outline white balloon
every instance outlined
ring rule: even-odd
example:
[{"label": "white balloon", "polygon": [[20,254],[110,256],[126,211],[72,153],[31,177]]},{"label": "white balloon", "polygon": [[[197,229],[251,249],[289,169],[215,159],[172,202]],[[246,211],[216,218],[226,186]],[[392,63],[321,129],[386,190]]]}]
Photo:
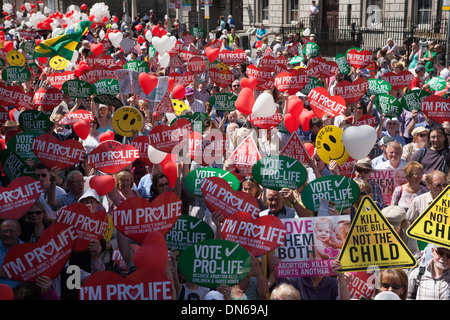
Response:
[{"label": "white balloon", "polygon": [[170,62],[170,56],[167,52],[162,55],[158,55],[158,59],[159,63],[162,68],[167,68],[169,66]]},{"label": "white balloon", "polygon": [[102,28],[102,31],[101,29],[98,35],[101,40],[103,40],[105,37],[105,32]]},{"label": "white balloon", "polygon": [[56,37],[59,33],[61,30],[61,28],[57,28],[53,29],[52,33],[52,37]]},{"label": "white balloon", "polygon": [[117,48],[120,44],[123,39],[123,34],[120,32],[110,32],[109,35],[109,39],[113,46]]},{"label": "white balloon", "polygon": [[153,37],[152,39],[152,43],[155,48],[160,55],[162,55],[167,52],[171,51],[174,47],[177,41],[176,37],[164,35],[165,36],[159,37]]},{"label": "white balloon", "polygon": [[271,94],[267,92],[263,92],[256,99],[252,109],[252,112],[255,116],[260,117],[269,117],[273,116],[276,111],[276,109],[277,105],[275,103]]},{"label": "white balloon", "polygon": [[368,125],[362,125],[360,126],[351,126],[344,130],[342,137],[342,141],[348,153],[353,159],[358,160],[365,158],[369,153],[372,149],[377,140],[376,130],[372,127]]},{"label": "white balloon", "polygon": [[310,30],[311,29],[307,28],[303,31],[302,35],[305,36],[309,36],[310,34]]},{"label": "white balloon", "polygon": [[166,113],[165,115],[168,121],[168,123],[172,123],[176,118],[177,117],[175,113]]},{"label": "white balloon", "polygon": [[161,163],[165,158],[167,155],[168,154],[157,149],[150,145],[149,144],[148,151],[148,155],[149,159],[152,163],[157,164]]},{"label": "white balloon", "polygon": [[79,55],[78,51],[76,50],[73,51],[72,59],[69,61],[74,64],[77,62]]},{"label": "white balloon", "polygon": [[152,36],[153,38],[152,32],[149,28],[145,33],[145,38],[148,42],[152,42]]},{"label": "white balloon", "polygon": [[7,32],[11,35],[14,36],[16,31],[15,29],[11,29]]}]

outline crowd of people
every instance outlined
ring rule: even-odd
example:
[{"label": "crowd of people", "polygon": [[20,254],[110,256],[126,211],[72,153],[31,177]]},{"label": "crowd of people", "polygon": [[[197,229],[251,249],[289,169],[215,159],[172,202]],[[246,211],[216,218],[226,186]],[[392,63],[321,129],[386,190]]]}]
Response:
[{"label": "crowd of people", "polygon": [[[342,116],[311,117],[306,128],[299,125],[297,131],[303,142],[313,144],[320,129],[331,124],[344,129],[357,125],[355,120],[368,113],[376,117],[377,142],[368,156],[355,162],[352,176],[360,188],[360,197],[353,207],[341,212],[330,207],[330,215],[349,214],[353,217],[363,196],[371,197],[419,261],[425,261],[426,269],[389,269],[381,271],[378,292],[395,292],[394,296],[387,294],[384,299],[450,299],[450,248],[431,246],[419,250],[417,241],[408,237],[404,231],[448,185],[450,157],[449,147],[450,122],[438,123],[421,112],[404,110],[398,118],[386,118],[374,105],[375,96],[365,97],[360,101],[348,105]],[[209,98],[219,93],[230,93],[238,96],[250,65],[259,66],[263,56],[286,57],[286,70],[306,68],[314,57],[305,56],[298,62],[291,60],[298,55],[288,48],[315,42],[314,35],[303,36],[301,32],[288,35],[284,44],[281,35],[269,33],[261,23],[256,34],[257,40],[247,52],[247,59],[239,65],[229,66],[235,80],[228,86],[220,87],[209,78],[207,70],[195,76],[194,81],[187,86],[183,101],[190,108],[183,114],[204,113],[204,132],[214,128],[226,135],[228,152],[224,152],[223,157],[208,165],[233,172],[240,180],[240,189],[256,198],[262,215],[274,215],[281,219],[317,216],[301,202],[301,193],[307,184],[322,176],[343,174],[335,163],[323,161],[315,151],[306,165],[308,169],[308,181],[298,189],[270,190],[262,187],[251,177],[243,175],[226,158],[248,135],[253,136],[261,156],[278,155],[291,135],[281,128],[261,129],[248,120],[248,116],[238,110],[227,112],[216,111]],[[43,190],[34,206],[19,220],[5,219],[0,224],[0,263],[11,248],[22,243],[35,243],[47,228],[56,221],[58,210],[76,202],[88,204],[93,211],[104,209],[110,214],[126,199],[140,197],[152,201],[164,192],[173,191],[183,202],[183,213],[206,220],[216,231],[221,225],[220,216],[210,211],[202,199],[193,195],[184,184],[184,179],[190,171],[202,167],[202,163],[177,163],[177,182],[172,186],[160,163],[149,165],[139,159],[114,175],[116,183],[112,191],[102,197],[86,183],[89,177],[105,174],[83,161],[68,169],[49,168],[38,161],[24,159],[31,166]],[[171,251],[169,261],[171,273],[166,275],[174,284],[174,300],[321,300],[352,299],[347,287],[352,275],[340,272],[339,260],[334,261],[335,276],[284,278],[276,278],[274,271],[279,261],[273,253],[266,256],[266,264],[260,264],[260,257],[252,257],[252,270],[244,281],[232,286],[219,286],[216,291],[202,287],[190,281],[177,271],[178,252]],[[441,54],[442,46],[434,41],[429,42],[428,51],[423,54],[417,43],[412,44],[410,55],[402,54],[390,39],[387,46],[374,54],[375,62],[371,70],[353,68],[349,75],[338,71],[334,76],[319,79],[321,85],[334,95],[334,86],[342,80],[353,82],[361,77],[376,78],[389,71],[412,70],[416,79],[406,88],[389,92],[399,100],[403,94],[415,89],[431,91],[425,84],[429,79],[438,76],[448,80],[449,71]],[[85,99],[75,99],[66,94],[64,100],[52,111],[41,111],[48,115],[52,125],[48,132],[62,141],[73,139],[81,141],[88,155],[100,143],[99,135],[113,129],[112,118],[118,107],[96,103],[93,96]],[[116,230],[111,240],[94,241],[86,252],[72,253],[68,265],[75,264],[81,267],[83,280],[96,272],[110,270],[125,276],[134,272],[132,241]],[[43,275],[34,283],[22,283],[9,279],[0,269],[0,282],[13,288],[15,299],[77,299],[78,292],[66,287],[67,274],[64,269],[56,280]],[[163,22],[156,22],[152,11],[145,20],[138,17],[130,27],[120,21],[98,24],[84,35],[76,49],[79,53],[74,68],[91,54],[90,44],[100,42],[102,32],[117,29],[137,44],[139,39],[154,26],[164,29]],[[149,101],[134,94],[119,95],[118,99],[140,111],[145,120],[141,130],[136,130],[131,138],[115,133],[115,141],[126,143],[139,136],[148,136],[153,127],[171,123],[171,115],[153,112],[158,102]],[[203,54],[206,45],[217,39],[222,41],[222,49],[233,50],[243,49],[230,15],[228,22],[221,16],[217,30],[195,38],[191,44]],[[152,72],[158,76],[168,76],[172,72],[186,73],[186,66],[173,68],[153,64],[149,55],[150,42],[140,42],[140,51],[127,52],[113,46],[109,54],[117,61],[148,60]],[[406,182],[394,189],[391,202],[387,203],[381,194],[380,186],[369,178],[372,171],[389,168],[402,169]],[[89,135],[85,140],[79,137],[72,126],[60,124],[60,120],[67,114],[77,110],[87,110],[93,114]],[[10,117],[4,120],[1,129],[1,149],[6,149],[6,141],[20,129],[18,115],[23,109],[4,105]],[[53,72],[46,62],[41,64],[39,73],[22,86],[27,90],[36,90],[49,85],[45,76]],[[273,85],[263,90],[254,90],[255,97],[264,92],[271,93],[280,113],[286,114],[286,104],[289,94],[278,91]],[[6,27],[4,18],[2,22],[5,41],[13,41],[15,49],[20,49],[24,39],[20,36],[18,24]],[[38,30],[35,40],[51,39],[52,31]],[[111,257],[118,249],[126,266],[122,269]],[[311,110],[306,93],[296,92],[305,108]],[[168,32],[183,40],[176,23]],[[11,182],[3,171],[1,183],[6,188]],[[142,22],[143,28],[136,28]]]}]

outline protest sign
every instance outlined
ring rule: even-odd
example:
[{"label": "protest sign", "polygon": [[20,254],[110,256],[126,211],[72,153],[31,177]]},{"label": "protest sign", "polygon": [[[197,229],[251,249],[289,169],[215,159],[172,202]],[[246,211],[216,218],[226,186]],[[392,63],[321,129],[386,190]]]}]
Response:
[{"label": "protest sign", "polygon": [[43,191],[41,183],[32,177],[23,176],[15,179],[6,187],[0,187],[0,219],[19,219],[32,207]]},{"label": "protest sign", "polygon": [[149,159],[148,152],[148,148],[150,144],[149,141],[149,137],[147,136],[136,136],[130,143],[130,145],[136,148],[139,152],[139,159],[148,165],[152,165],[151,161]]},{"label": "protest sign", "polygon": [[270,80],[274,79],[273,72],[269,67],[265,67],[259,66],[261,67],[256,67],[256,66],[252,64],[247,67],[246,72],[246,73],[249,78],[253,78],[257,79],[258,84],[262,84]]},{"label": "protest sign", "polygon": [[45,111],[50,111],[52,110],[62,102],[64,98],[64,93],[60,90],[56,88],[48,88],[47,90],[42,87],[36,91],[33,97],[33,101],[37,106],[41,106],[44,110]]},{"label": "protest sign", "polygon": [[146,61],[138,60],[128,61],[124,66],[124,69],[132,70],[138,72],[138,73],[142,73],[142,72],[146,73],[150,72],[150,69],[148,64]]},{"label": "protest sign", "polygon": [[42,134],[48,131],[52,125],[52,124],[49,118],[46,114],[42,112],[37,110],[32,109],[30,110],[25,110],[20,113],[18,121],[19,125],[23,131],[32,131],[37,132]]},{"label": "protest sign", "polygon": [[234,73],[232,71],[228,70],[220,70],[214,67],[209,69],[208,74],[210,80],[218,86],[222,88],[224,88],[230,86],[231,84],[235,79]]},{"label": "protest sign", "polygon": [[56,72],[51,74],[47,76],[47,79],[52,87],[59,89],[61,89],[64,82],[74,79],[75,77],[74,73],[70,71],[65,71],[61,73]]},{"label": "protest sign", "polygon": [[399,90],[409,86],[410,83],[414,80],[414,76],[410,71],[406,70],[403,70],[397,73],[392,72],[388,72],[382,75],[381,79],[386,81],[387,82],[391,85],[393,90]]},{"label": "protest sign", "polygon": [[335,59],[334,59],[338,66],[341,73],[346,75],[350,73],[351,69],[351,67],[345,55],[341,53],[338,53],[335,57]]},{"label": "protest sign", "polygon": [[69,112],[61,119],[59,123],[61,124],[68,125],[72,125],[76,122],[84,120],[88,120],[90,122],[94,120],[94,117],[91,112],[90,112],[86,110],[80,109],[75,111]]},{"label": "protest sign", "polygon": [[199,218],[193,216],[187,215],[181,215],[177,220],[174,225],[166,235],[165,237],[167,244],[168,250],[176,250],[182,252],[192,245],[203,241],[209,239],[214,239],[214,233],[210,226],[206,222]]},{"label": "protest sign", "polygon": [[309,77],[306,73],[305,69],[295,69],[289,72],[285,71],[280,72],[275,78],[274,83],[275,87],[280,91],[289,93],[290,95],[294,94],[302,89],[309,81]]},{"label": "protest sign", "polygon": [[49,168],[57,167],[61,169],[66,169],[78,163],[84,159],[86,152],[80,141],[72,139],[69,139],[61,141],[56,137],[51,134],[44,134],[40,135],[33,139],[31,147],[37,158]]},{"label": "protest sign", "polygon": [[277,266],[276,272],[276,276],[281,278],[288,277],[305,277],[326,276],[333,275],[332,266],[332,261],[337,258],[347,234],[350,221],[350,216],[308,217],[285,219],[281,220],[286,230],[284,245],[278,247],[275,251],[275,255],[279,257],[281,261]]},{"label": "protest sign", "polygon": [[280,153],[281,156],[287,156],[289,157],[297,160],[304,165],[309,165],[309,161],[311,158],[303,143],[298,134],[295,130],[291,135]]},{"label": "protest sign", "polygon": [[31,79],[31,74],[30,70],[26,67],[22,66],[10,66],[3,69],[1,75],[3,80],[8,83],[17,82],[21,83],[26,82]]},{"label": "protest sign", "polygon": [[122,144],[114,140],[109,140],[102,142],[92,150],[89,154],[87,158],[87,163],[96,169],[106,173],[115,174],[134,162],[134,161],[140,157],[139,150],[131,145],[126,144]]},{"label": "protest sign", "polygon": [[320,205],[320,199],[326,199],[335,203],[336,203],[336,209],[340,211],[353,205],[358,199],[360,191],[359,190],[359,186],[351,179],[345,176],[329,175],[331,176],[324,176],[315,179],[306,185],[301,194],[303,204],[309,209],[315,212],[318,212]]},{"label": "protest sign", "polygon": [[320,48],[318,44],[313,42],[308,42],[304,47],[304,54],[305,56],[309,56],[312,58],[319,56],[320,52]]},{"label": "protest sign", "polygon": [[357,69],[362,69],[372,63],[374,58],[372,53],[368,50],[364,50],[360,48],[349,48],[351,49],[347,50],[346,57],[350,65]]},{"label": "protest sign", "polygon": [[121,202],[119,206],[113,211],[113,222],[115,227],[124,235],[140,243],[144,241],[146,235],[150,232],[160,232],[164,235],[168,233],[181,214],[181,201],[174,192],[167,191],[161,194],[151,202],[140,197],[130,198]]},{"label": "protest sign", "polygon": [[116,95],[120,93],[119,87],[119,83],[117,79],[104,79],[96,81],[92,85],[93,89],[93,93],[97,95]]},{"label": "protest sign", "polygon": [[283,115],[277,110],[273,115],[269,117],[265,117],[257,116],[253,113],[249,114],[247,119],[253,124],[259,128],[269,130],[277,126],[283,119]]},{"label": "protest sign", "polygon": [[363,78],[359,78],[353,82],[345,80],[339,81],[334,88],[334,94],[340,96],[344,98],[345,102],[351,104],[360,101],[363,96],[369,88],[369,83],[367,79]]},{"label": "protest sign", "polygon": [[188,142],[189,136],[192,130],[192,126],[191,122],[187,119],[183,118],[179,118],[174,122],[170,126],[161,124],[153,127],[148,136],[150,144],[156,149],[168,153],[176,153]]},{"label": "protest sign", "polygon": [[[368,125],[372,127],[376,127],[378,125],[378,121],[377,117],[371,114],[363,114],[361,117],[357,118],[356,125],[357,126]],[[353,121],[354,116],[352,116],[348,118]]]},{"label": "protest sign", "polygon": [[1,151],[0,158],[2,169],[10,182],[22,176],[28,176],[34,178],[36,178],[34,169],[29,166],[25,160],[20,157],[14,152],[7,149]]},{"label": "protest sign", "polygon": [[261,156],[254,140],[250,134],[238,145],[228,158],[231,164],[236,166],[236,167],[242,174],[251,176],[252,172],[252,167],[257,161],[261,159]]},{"label": "protest sign", "polygon": [[116,133],[126,137],[130,137],[133,136],[134,132],[139,131],[142,129],[144,121],[143,122],[143,117],[140,111],[136,108],[129,106],[123,106],[114,112],[112,120],[112,126]]},{"label": "protest sign", "polygon": [[431,78],[424,84],[429,86],[430,91],[440,91],[446,88],[447,87],[447,83],[446,80],[438,76],[436,76]]},{"label": "protest sign", "polygon": [[242,63],[247,57],[247,56],[244,50],[240,49],[237,49],[233,51],[227,50],[221,50],[219,53],[218,57],[219,61],[220,61],[229,66],[235,66]]},{"label": "protest sign", "polygon": [[[33,104],[34,91],[26,94],[22,86],[16,85],[8,86],[6,83],[2,82],[0,84],[0,105],[8,107],[12,105],[18,104],[20,102],[28,102],[28,104]],[[34,108],[34,105],[27,108],[27,109]]]},{"label": "protest sign", "polygon": [[155,112],[166,113],[175,113],[175,111],[174,107],[170,98],[170,93],[168,92],[167,91],[159,103],[155,106],[153,111]]},{"label": "protest sign", "polygon": [[33,140],[42,134],[42,133],[35,131],[23,131],[18,133],[17,133],[8,140],[7,144],[7,148],[17,154],[21,158],[25,160],[31,159],[35,161],[37,160],[37,158],[31,147]]},{"label": "protest sign", "polygon": [[55,223],[47,228],[36,243],[26,243],[18,244],[11,248],[6,255],[2,264],[2,268],[7,277],[16,281],[35,282],[38,277],[44,275],[49,277],[53,280],[58,276],[68,260],[71,254],[74,243],[77,237],[74,227],[58,223]]},{"label": "protest sign", "polygon": [[199,56],[194,56],[190,58],[187,63],[187,69],[191,72],[195,74],[199,74],[203,73],[206,69],[207,66],[206,61],[203,57]]},{"label": "protest sign", "polygon": [[182,253],[179,258],[179,268],[181,273],[190,281],[201,286],[209,288],[215,288],[222,284],[232,286],[242,281],[250,271],[252,263],[249,253],[239,244],[225,240],[211,239],[213,240],[206,240],[191,246]]},{"label": "protest sign", "polygon": [[378,94],[375,100],[375,105],[379,113],[384,115],[388,118],[395,118],[401,115],[402,111],[403,111],[402,106],[399,100],[393,96],[388,94]]},{"label": "protest sign", "polygon": [[338,165],[341,165],[347,161],[349,155],[342,140],[343,130],[335,125],[329,125],[322,128],[318,133],[316,137],[315,147],[317,153],[321,160],[328,164],[333,160],[336,161]]},{"label": "protest sign", "polygon": [[300,91],[302,94],[307,95],[308,95],[311,90],[322,86],[322,82],[318,79],[316,77],[310,76],[309,75],[308,82]]},{"label": "protest sign", "polygon": [[96,240],[100,241],[107,229],[108,225],[108,215],[105,210],[98,210],[93,213],[92,214],[88,206],[82,203],[74,203],[66,207],[59,209],[56,214],[57,216],[57,222],[69,226],[73,226],[76,232],[77,238],[72,249],[76,252],[85,251],[89,249],[89,245],[92,241]]},{"label": "protest sign", "polygon": [[234,110],[236,110],[235,103],[237,99],[237,95],[236,95],[232,93],[217,93],[212,96],[209,100],[210,105],[212,106],[216,106],[216,110],[219,111],[226,112],[230,112]]},{"label": "protest sign", "polygon": [[422,101],[432,94],[424,90],[413,90],[408,92],[407,92],[401,97],[400,102],[403,109],[411,112],[414,110],[421,111]]},{"label": "protest sign", "polygon": [[170,78],[174,79],[174,86],[180,84],[184,86],[185,87],[194,82],[195,76],[192,72],[188,71],[182,74],[175,72],[170,73],[169,76]]},{"label": "protest sign", "polygon": [[398,168],[396,169],[381,169],[373,170],[370,174],[368,179],[376,183],[381,189],[383,200],[386,205],[390,205],[392,199],[392,195],[396,187],[404,184],[408,181],[404,175],[403,169]]},{"label": "protest sign", "polygon": [[115,62],[114,58],[110,55],[108,55],[104,54],[100,56],[93,54],[91,54],[86,57],[85,61],[90,67],[94,67],[95,65],[99,65],[104,67],[108,67],[113,65],[116,63]]},{"label": "protest sign", "polygon": [[326,113],[334,117],[343,114],[346,109],[346,104],[345,99],[339,96],[331,96],[325,88],[321,87],[316,87],[311,90],[307,96],[310,104],[311,109],[313,110],[317,117],[322,118]]},{"label": "protest sign", "polygon": [[338,258],[341,263],[341,272],[354,271],[365,271],[372,266],[377,266],[381,269],[411,268],[416,265],[416,259],[384,216],[370,197],[364,196],[362,200],[355,216],[353,219],[344,244]]},{"label": "protest sign", "polygon": [[160,271],[148,268],[142,268],[125,277],[115,272],[109,271],[103,271],[97,272],[90,276],[82,285],[79,292],[79,299],[83,301],[100,300],[122,301],[127,300],[173,300],[172,291],[172,282]]},{"label": "protest sign", "polygon": [[69,80],[63,83],[62,88],[62,90],[65,94],[74,98],[87,98],[91,96],[94,92],[94,90],[93,86],[89,83],[88,82],[76,79],[72,79],[74,80]]},{"label": "protest sign", "polygon": [[392,87],[390,83],[382,79],[376,79],[370,78],[366,80],[369,82],[369,87],[366,93],[367,96],[376,95],[384,93],[386,94],[390,92],[392,89]]},{"label": "protest sign", "polygon": [[244,211],[250,214],[254,218],[258,217],[260,210],[258,203],[255,197],[254,197],[248,193],[241,191],[234,191],[227,181],[219,177],[209,177],[202,180],[201,185],[201,189],[204,201],[211,212],[219,212],[223,214],[226,219],[240,211]]},{"label": "protest sign", "polygon": [[232,190],[236,191],[240,188],[240,183],[237,177],[230,172],[222,169],[211,167],[206,167],[202,168],[197,168],[189,172],[186,176],[184,180],[185,185],[189,191],[193,194],[198,197],[204,197],[201,188],[202,182],[205,178],[214,177],[218,177],[224,179],[231,186]]},{"label": "protest sign", "polygon": [[305,166],[297,160],[287,156],[279,155],[274,156],[266,156],[257,161],[252,170],[252,175],[257,182],[262,186],[268,189],[281,191],[282,188],[296,189],[303,185],[307,179],[307,172]]},{"label": "protest sign", "polygon": [[209,129],[202,135],[200,132],[194,131],[190,133],[189,142],[189,155],[192,160],[204,166],[210,165],[222,158],[225,151],[225,143],[226,139],[225,134],[216,129]]},{"label": "protest sign", "polygon": [[283,224],[279,218],[272,215],[268,215],[261,217],[254,217],[250,214],[248,212],[240,211],[224,220],[220,231],[223,239],[237,243],[243,246],[248,252],[257,257],[268,253],[280,246],[284,245],[286,230]]},{"label": "protest sign", "polygon": [[421,109],[423,113],[433,120],[441,124],[442,124],[446,121],[449,121],[450,117],[450,99],[446,99],[440,96],[436,95],[430,95],[423,100],[421,105]]},{"label": "protest sign", "polygon": [[374,272],[368,270],[364,272],[353,272],[349,273],[350,278],[348,287],[351,299],[359,300],[367,298],[372,299],[375,295],[376,277],[380,277]]},{"label": "protest sign", "polygon": [[429,205],[423,213],[415,220],[414,220],[406,231],[407,235],[413,238],[434,244],[440,246],[450,247],[450,221],[448,217],[450,213],[450,186],[447,186]]},{"label": "protest sign", "polygon": [[332,61],[327,61],[321,57],[318,57],[311,59],[308,64],[308,66],[306,70],[306,74],[309,76],[313,76],[319,78],[327,78],[337,75],[335,74],[339,71],[339,67],[336,62]]}]

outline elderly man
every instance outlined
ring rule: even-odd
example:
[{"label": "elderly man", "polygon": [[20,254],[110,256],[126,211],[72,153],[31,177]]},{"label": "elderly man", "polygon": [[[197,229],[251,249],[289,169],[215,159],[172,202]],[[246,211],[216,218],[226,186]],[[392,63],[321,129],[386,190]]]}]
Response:
[{"label": "elderly man", "polygon": [[[20,223],[16,220],[8,219],[3,221],[0,225],[0,265],[2,264],[6,255],[11,248],[18,244],[23,243],[19,238],[21,232]],[[1,268],[0,271],[0,284],[5,284],[11,287],[17,286],[18,282],[11,280],[9,280]]]},{"label": "elderly man", "polygon": [[185,101],[187,105],[188,105],[193,113],[197,112],[206,113],[206,110],[205,105],[202,101],[195,98],[195,90],[191,87],[187,87],[186,90],[185,97]]},{"label": "elderly man", "polygon": [[375,169],[395,169],[405,167],[406,163],[401,157],[403,152],[403,148],[401,144],[396,141],[392,141],[388,143],[386,151],[387,157],[387,161],[381,163],[376,166]]},{"label": "elderly man", "polygon": [[379,141],[379,149],[381,150],[382,154],[372,159],[372,167],[374,168],[379,164],[383,162],[387,161],[387,144],[395,139],[389,136],[383,136]]},{"label": "elderly man", "polygon": [[[290,189],[283,189],[279,191],[267,189],[266,194],[267,203],[268,209],[264,210],[260,212],[260,216],[270,215],[274,215],[281,219],[290,218],[306,217],[310,216],[306,209],[296,200],[292,190]],[[285,200],[289,200],[289,201],[293,206],[292,208],[284,206]]]},{"label": "elderly man", "polygon": [[361,159],[356,162],[355,167],[355,177],[367,181],[371,185],[372,189],[372,198],[376,203],[381,210],[386,206],[382,195],[382,191],[379,185],[374,181],[369,179],[370,174],[373,170],[372,165],[372,161],[367,158],[365,159]]},{"label": "elderly man", "polygon": [[79,198],[83,195],[85,182],[83,174],[79,171],[75,170],[68,173],[66,180],[67,186],[69,191],[67,193],[56,196],[55,194],[56,184],[52,182],[50,187],[48,191],[48,202],[55,211],[61,208],[77,202]]}]

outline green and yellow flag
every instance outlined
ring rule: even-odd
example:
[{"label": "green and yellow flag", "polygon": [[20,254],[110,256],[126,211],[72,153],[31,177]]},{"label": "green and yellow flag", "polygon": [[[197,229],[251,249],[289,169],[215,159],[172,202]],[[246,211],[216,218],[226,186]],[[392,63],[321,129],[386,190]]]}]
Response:
[{"label": "green and yellow flag", "polygon": [[58,55],[70,61],[77,46],[83,35],[87,32],[90,27],[92,23],[91,21],[80,21],[64,29],[56,36],[52,38],[42,41],[37,47],[36,45],[34,56],[37,57],[52,57]]}]

